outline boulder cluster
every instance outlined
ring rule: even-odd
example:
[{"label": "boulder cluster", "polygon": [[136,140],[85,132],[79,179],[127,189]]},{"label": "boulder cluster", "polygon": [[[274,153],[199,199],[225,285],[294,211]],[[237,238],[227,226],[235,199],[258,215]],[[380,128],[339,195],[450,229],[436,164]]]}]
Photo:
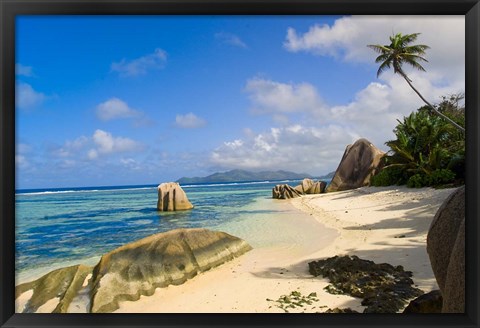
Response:
[{"label": "boulder cluster", "polygon": [[292,187],[287,184],[276,185],[272,191],[272,197],[278,199],[287,199],[299,197],[308,194],[318,194],[326,192],[343,191],[370,185],[370,179],[382,169],[382,163],[381,159],[385,154],[366,139],[363,138],[358,140],[353,144],[347,145],[346,149],[331,182],[327,188],[327,183],[323,181],[314,181],[310,179],[304,179],[300,185]]},{"label": "boulder cluster", "polygon": [[251,250],[251,246],[243,240],[223,232],[204,229],[179,229],[153,235],[122,246],[104,255],[96,266],[92,267],[77,265],[56,270],[49,273],[34,281],[22,284],[16,287],[16,298],[32,289],[31,297],[20,312],[27,313],[33,313],[48,302],[59,302],[52,313],[67,313],[79,298],[84,298],[87,305],[86,312],[93,313],[100,313],[111,312],[119,308],[119,301],[134,301],[139,299],[141,295],[149,296],[155,292],[156,288],[182,284],[199,273],[220,265]]},{"label": "boulder cluster", "polygon": [[305,178],[300,184],[295,187],[292,187],[287,184],[276,185],[272,190],[272,197],[276,199],[287,199],[299,197],[303,195],[310,194],[319,194],[325,192],[326,182],[322,181],[314,181],[311,179]]}]

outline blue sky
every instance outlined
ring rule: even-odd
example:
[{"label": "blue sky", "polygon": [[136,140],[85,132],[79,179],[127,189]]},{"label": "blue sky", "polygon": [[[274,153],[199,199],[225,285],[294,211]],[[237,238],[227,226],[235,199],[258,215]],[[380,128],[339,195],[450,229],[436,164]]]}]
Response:
[{"label": "blue sky", "polygon": [[20,16],[16,25],[16,188],[36,188],[139,184],[153,184],[175,180],[183,176],[200,176],[236,168],[251,170],[288,170],[319,175],[335,170],[347,145],[362,137],[384,150],[397,120],[422,105],[421,101],[400,77],[388,72],[376,78],[375,54],[366,45],[386,42],[392,33],[422,33],[417,41],[431,46],[427,56],[426,73],[407,71],[417,87],[433,102],[439,102],[440,96],[464,91],[464,16],[371,17],[365,16],[281,16]]}]

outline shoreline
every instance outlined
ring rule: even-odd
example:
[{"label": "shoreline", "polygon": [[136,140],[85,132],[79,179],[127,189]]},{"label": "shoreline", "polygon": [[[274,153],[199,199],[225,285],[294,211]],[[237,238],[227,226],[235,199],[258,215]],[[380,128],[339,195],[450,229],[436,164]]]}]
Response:
[{"label": "shoreline", "polygon": [[389,187],[364,187],[347,191],[308,196],[292,200],[292,205],[302,211],[309,212],[318,220],[327,226],[338,231],[340,235],[333,244],[322,250],[322,256],[327,257],[338,255],[356,255],[363,259],[371,260],[377,263],[388,263],[392,265],[401,265],[408,271],[412,271],[415,286],[427,292],[438,288],[426,249],[426,241],[428,230],[436,212],[443,202],[456,188],[441,189],[425,188],[414,189],[403,186],[391,186]]},{"label": "shoreline", "polygon": [[426,248],[426,234],[436,212],[443,201],[456,188],[437,190],[430,188],[412,189],[395,185],[394,187],[366,187],[347,191],[304,196],[284,202],[302,213],[306,213],[321,224],[336,231],[338,235],[332,242],[317,250],[294,258],[285,253],[286,249],[272,248],[255,249],[219,267],[203,273],[181,285],[157,289],[153,295],[148,297],[143,296],[136,302],[122,302],[116,313],[258,313],[283,312],[274,301],[284,295],[288,295],[294,290],[306,296],[313,292],[317,294],[319,301],[305,307],[293,309],[289,312],[324,312],[327,308],[346,307],[362,312],[361,300],[345,295],[332,295],[322,289],[329,284],[327,279],[312,276],[308,272],[308,262],[337,255],[354,255],[379,263],[385,262],[394,265],[403,265],[406,270],[413,272],[413,280],[416,286],[426,292],[438,288],[430,264]]},{"label": "shoreline", "polygon": [[[338,255],[356,255],[360,258],[393,265],[402,265],[406,271],[412,271],[415,286],[426,292],[438,289],[426,250],[426,234],[436,212],[445,198],[453,192],[455,188],[439,190],[429,188],[413,189],[400,186],[388,187],[364,187],[352,190],[304,196],[288,200],[279,200],[260,198],[245,210],[251,216],[211,229],[223,231],[243,239],[255,248],[241,256],[208,271],[202,273],[180,285],[158,288],[152,296],[141,296],[139,300],[121,302],[117,313],[285,313],[277,302],[281,297],[295,292],[305,296],[315,292],[319,301],[289,310],[289,312],[323,312],[330,308],[349,308],[363,313],[362,300],[346,295],[335,295],[327,293],[324,289],[329,283],[327,279],[312,276],[308,271],[308,262]],[[78,303],[70,305],[69,312],[84,312],[87,305]],[[17,304],[21,305],[26,293],[17,299]],[[41,312],[51,312],[50,306],[45,306]]]}]

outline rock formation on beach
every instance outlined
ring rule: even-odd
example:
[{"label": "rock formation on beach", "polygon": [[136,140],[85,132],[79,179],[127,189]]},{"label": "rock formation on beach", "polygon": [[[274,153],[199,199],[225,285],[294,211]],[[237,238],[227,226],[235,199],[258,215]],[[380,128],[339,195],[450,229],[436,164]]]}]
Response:
[{"label": "rock formation on beach", "polygon": [[385,154],[366,139],[363,138],[358,140],[352,145],[348,145],[332,180],[326,191],[328,192],[348,190],[370,185],[370,178],[379,171],[381,163],[381,159]]},{"label": "rock formation on beach", "polygon": [[459,188],[455,191],[446,199],[437,212],[431,224],[427,237],[427,250],[433,271],[443,297],[442,313],[463,313],[465,310],[465,186]]},{"label": "rock formation on beach", "polygon": [[157,209],[160,211],[175,211],[188,210],[193,208],[193,206],[188,199],[186,194],[179,184],[175,182],[170,182],[166,183],[163,183],[158,186],[158,194]]},{"label": "rock formation on beach", "polygon": [[279,185],[276,185],[272,190],[272,197],[276,199],[289,199],[299,197],[303,194],[302,193],[287,184],[283,184]]},{"label": "rock formation on beach", "polygon": [[24,313],[34,313],[42,306],[50,302],[56,302],[55,307],[52,313],[66,313],[69,306],[72,301],[78,294],[83,285],[86,278],[92,271],[92,267],[81,265],[72,266],[58,269],[51,272],[34,281],[22,284],[16,287],[15,294],[16,299],[22,294],[29,291],[33,292],[23,308],[18,310]]},{"label": "rock formation on beach", "polygon": [[293,188],[303,194],[319,194],[324,192],[326,187],[326,182],[322,181],[313,181],[312,179],[306,178],[301,181],[303,182],[297,186]]},{"label": "rock formation on beach", "polygon": [[306,194],[319,194],[325,192],[326,182],[322,181],[314,181],[308,178],[304,178],[300,184],[295,187],[292,187],[287,184],[276,185],[272,190],[272,198],[279,199],[287,199],[299,197]]},{"label": "rock formation on beach", "polygon": [[16,298],[26,293],[32,294],[20,312],[36,312],[41,306],[51,302],[58,302],[53,312],[66,313],[71,302],[81,293],[86,295],[88,299],[88,305],[87,312],[95,313],[104,312],[111,312],[119,308],[119,301],[134,301],[139,299],[141,295],[152,295],[156,288],[182,284],[199,273],[220,265],[251,250],[251,246],[241,239],[223,232],[204,229],[177,229],[170,231],[156,234],[125,245],[103,255],[98,264],[93,268],[80,265],[55,270],[34,281],[22,284],[16,287]]},{"label": "rock formation on beach", "polygon": [[440,290],[434,290],[430,292],[425,294],[424,294],[413,300],[409,304],[404,310],[403,313],[407,314],[412,313],[441,313],[443,300]]}]

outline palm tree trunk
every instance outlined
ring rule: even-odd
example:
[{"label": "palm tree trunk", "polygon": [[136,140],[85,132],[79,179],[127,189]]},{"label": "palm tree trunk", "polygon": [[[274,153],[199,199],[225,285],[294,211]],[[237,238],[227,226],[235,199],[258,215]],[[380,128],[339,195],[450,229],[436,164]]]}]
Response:
[{"label": "palm tree trunk", "polygon": [[409,85],[417,94],[435,113],[449,122],[463,133],[465,132],[465,129],[459,125],[451,119],[440,112],[422,96],[420,92],[412,85],[411,81],[403,71],[404,70],[399,70],[399,72]]}]

